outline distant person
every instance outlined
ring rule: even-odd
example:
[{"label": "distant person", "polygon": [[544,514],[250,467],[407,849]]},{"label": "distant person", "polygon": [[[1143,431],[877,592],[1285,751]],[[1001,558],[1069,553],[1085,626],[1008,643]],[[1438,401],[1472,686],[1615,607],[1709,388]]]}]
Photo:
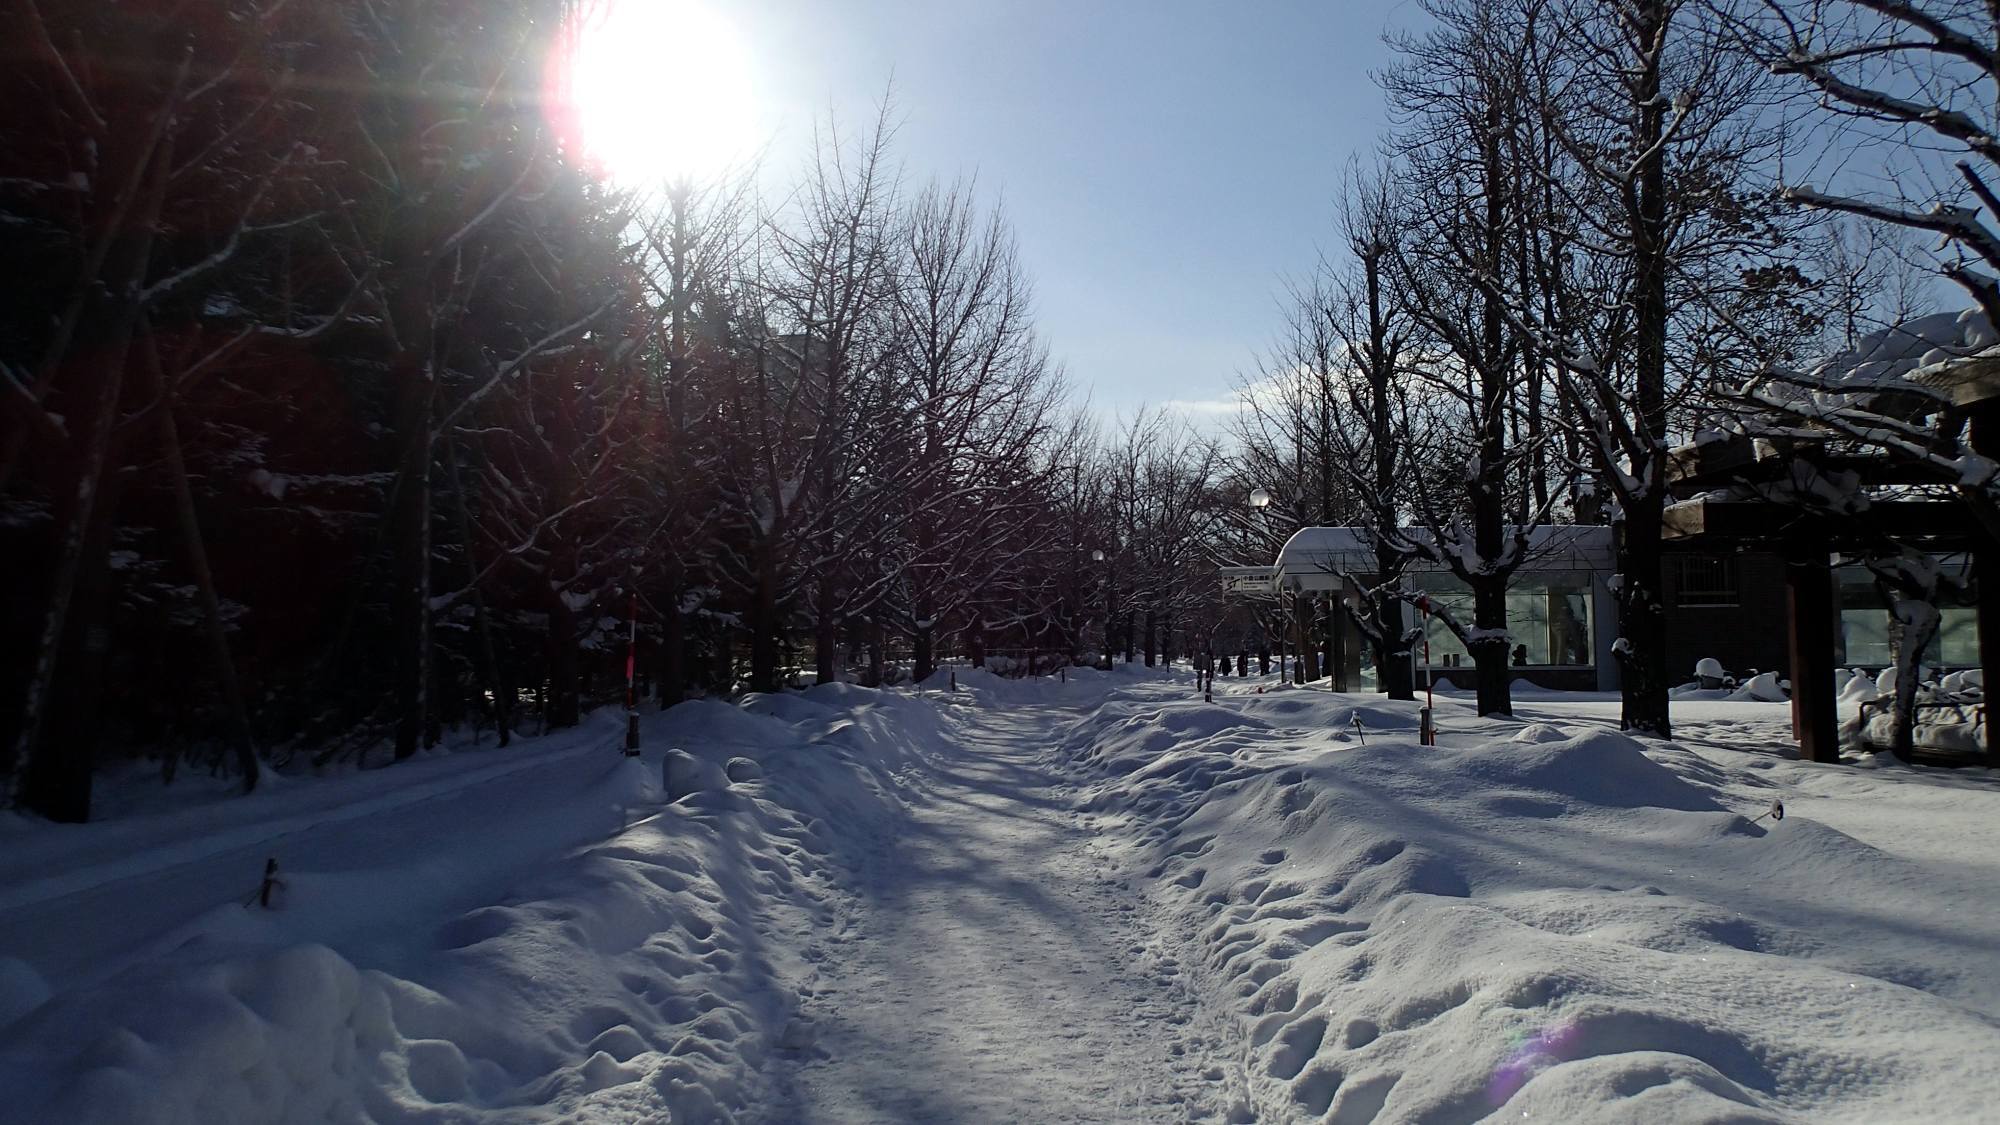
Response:
[{"label": "distant person", "polygon": [[1528,651],[1524,643],[1515,647],[1513,651],[1513,662],[1515,666],[1524,666],[1528,664]]}]

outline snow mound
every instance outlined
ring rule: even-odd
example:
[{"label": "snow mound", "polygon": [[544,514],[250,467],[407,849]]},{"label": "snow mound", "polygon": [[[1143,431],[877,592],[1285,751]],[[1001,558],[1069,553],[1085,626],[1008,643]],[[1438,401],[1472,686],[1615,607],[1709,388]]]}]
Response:
[{"label": "snow mound", "polygon": [[816,694],[835,685],[821,685],[805,693],[780,692],[774,693],[749,693],[742,697],[737,706],[745,713],[771,717],[787,723],[807,722],[825,718],[834,709],[822,701],[827,696]]},{"label": "snow mound", "polygon": [[695,756],[682,749],[675,748],[667,750],[663,758],[663,778],[665,790],[670,799],[679,800],[698,793],[727,789],[730,780],[723,767],[708,759]]},{"label": "snow mound", "polygon": [[49,999],[50,989],[37,972],[25,962],[17,958],[0,956],[0,1029],[25,1015]]},{"label": "snow mound", "polygon": [[1568,738],[1484,745],[1442,754],[1436,768],[1459,771],[1467,781],[1502,788],[1516,788],[1611,808],[1630,809],[1656,807],[1690,811],[1713,811],[1718,807],[1708,795],[1650,757],[1638,741],[1621,733],[1599,730]]},{"label": "snow mound", "polygon": [[1851,704],[1878,698],[1875,680],[1859,669],[1852,669],[1841,683],[1837,695],[1838,702]]},{"label": "snow mound", "polygon": [[1566,740],[1571,737],[1571,733],[1560,725],[1545,723],[1531,723],[1513,735],[1511,741],[1518,743],[1526,743],[1533,744]]},{"label": "snow mound", "polygon": [[1775,672],[1764,672],[1752,677],[1726,697],[1732,701],[1784,702],[1790,700],[1789,692]]},{"label": "snow mound", "polygon": [[1334,746],[1329,728],[1338,704],[1286,715],[1281,727],[1127,706],[1114,699],[1072,728],[1065,741],[1090,777],[1081,802],[1120,827],[1108,851],[1146,880],[1208,997],[1237,1011],[1248,1030],[1247,1114],[1265,1120],[1473,1120],[1496,1116],[1568,1121],[1980,1119],[2000,1088],[1983,1061],[2000,1048],[2000,994],[1958,966],[1989,944],[1971,918],[1942,922],[1932,873],[1793,810],[1782,822],[1762,817],[1771,783],[1746,765],[1721,766],[1686,749],[1601,731],[1454,718],[1445,748],[1420,747],[1401,737]]},{"label": "snow mound", "polygon": [[826,708],[843,709],[875,702],[881,697],[881,690],[839,681],[814,685],[801,693],[804,699]]},{"label": "snow mound", "polygon": [[[488,810],[468,799],[432,802],[406,826],[406,864],[335,871],[288,864],[281,910],[220,905],[101,978],[50,992],[33,970],[8,957],[0,965],[0,1079],[11,1120],[77,1123],[151,1121],[214,1125],[287,1121],[726,1121],[754,1117],[783,1097],[771,1074],[811,1042],[799,1019],[814,971],[801,955],[829,917],[830,823],[867,837],[897,812],[900,780],[937,707],[910,701],[862,701],[849,709],[771,695],[744,708],[703,700],[641,718],[645,758],[616,758],[623,723],[611,722],[502,793],[522,838],[544,832],[550,851],[528,852],[499,887],[457,885],[476,865],[451,843]],[[731,790],[724,761],[757,764],[772,766],[769,780]],[[660,800],[677,769],[702,787],[671,805]],[[577,849],[564,834],[574,823],[594,842]],[[472,893],[472,907],[439,908]]]},{"label": "snow mound", "polygon": [[696,699],[677,704],[666,713],[678,737],[688,745],[711,745],[756,746],[785,735],[788,724],[769,715],[762,715],[724,701],[712,699]]}]

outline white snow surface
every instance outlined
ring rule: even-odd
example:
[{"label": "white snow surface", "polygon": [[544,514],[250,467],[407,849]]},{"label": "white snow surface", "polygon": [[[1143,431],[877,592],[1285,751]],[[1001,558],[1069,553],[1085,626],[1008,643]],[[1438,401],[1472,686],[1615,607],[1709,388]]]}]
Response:
[{"label": "white snow surface", "polygon": [[[474,760],[456,754],[328,782],[292,780],[256,797],[70,827],[9,823],[0,867],[0,1103],[8,1120],[80,1122],[1335,1121],[1982,1121],[2000,1092],[2000,778],[1991,771],[1809,765],[1795,760],[1782,703],[1677,700],[1677,743],[1640,743],[1615,732],[1616,697],[1544,692],[1518,694],[1514,719],[1475,717],[1470,699],[1439,699],[1440,746],[1415,744],[1416,706],[1251,678],[1221,679],[1205,704],[1184,672],[1071,670],[1066,684],[958,670],[959,691],[822,687],[648,714],[641,761],[621,757],[622,715]],[[288,880],[276,911],[242,906],[267,853]],[[661,775],[670,758],[686,794],[668,802]]]},{"label": "white snow surface", "polygon": [[[1066,754],[1103,774],[1089,800],[1111,855],[1155,883],[1163,930],[1185,934],[1203,997],[1235,1009],[1245,1030],[1249,1108],[1258,1119],[1360,1121],[1983,1121],[2000,1101],[2000,1077],[1986,1061],[2000,1045],[2000,868],[2000,793],[1989,770],[1940,774],[1801,764],[1788,744],[1788,709],[1765,703],[1676,704],[1683,744],[1641,743],[1611,730],[1616,698],[1548,694],[1518,706],[1515,720],[1477,719],[1458,700],[1443,704],[1440,747],[1417,746],[1415,706],[1286,688],[1246,696],[1236,687],[1216,704],[1114,698],[1065,742]],[[1776,796],[1786,803],[1784,820],[1755,819]],[[1357,714],[1371,733],[1364,748],[1346,731]]]}]

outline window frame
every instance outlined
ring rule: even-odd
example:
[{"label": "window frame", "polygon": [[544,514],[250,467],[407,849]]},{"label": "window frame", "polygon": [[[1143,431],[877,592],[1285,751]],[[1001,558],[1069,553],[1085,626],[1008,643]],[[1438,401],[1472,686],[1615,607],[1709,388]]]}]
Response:
[{"label": "window frame", "polygon": [[[1675,570],[1675,609],[1715,609],[1740,608],[1742,604],[1742,588],[1739,557],[1733,554],[1676,554],[1672,556]],[[1698,574],[1701,581],[1689,581]]]}]

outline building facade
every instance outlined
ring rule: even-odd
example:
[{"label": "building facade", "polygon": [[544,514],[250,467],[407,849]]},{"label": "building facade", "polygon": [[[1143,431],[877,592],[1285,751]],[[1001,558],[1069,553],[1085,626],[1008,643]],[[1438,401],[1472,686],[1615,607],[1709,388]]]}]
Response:
[{"label": "building facade", "polygon": [[[1614,691],[1621,685],[1616,656],[1615,527],[1547,524],[1530,530],[1527,559],[1513,576],[1508,595],[1508,623],[1517,678],[1550,689]],[[1669,672],[1692,680],[1697,661],[1713,657],[1740,680],[1766,670],[1789,675],[1785,563],[1775,551],[1669,541],[1664,548],[1662,591],[1668,613]],[[1338,592],[1354,601],[1353,587],[1374,582],[1375,553],[1371,534],[1360,527],[1310,527],[1293,534],[1271,566],[1223,568],[1227,587],[1238,596],[1280,600]],[[1835,567],[1837,660],[1842,666],[1878,670],[1890,664],[1890,616],[1869,572],[1860,566]],[[1940,669],[1978,666],[1976,608],[1968,604],[1942,606],[1943,627],[1925,662]],[[1441,681],[1469,688],[1472,658],[1443,622],[1433,616],[1413,661]],[[1376,687],[1361,634],[1343,613],[1332,645],[1316,635],[1313,643],[1330,652],[1335,679],[1358,691]],[[1464,583],[1442,565],[1416,560],[1406,571],[1405,585],[1469,620],[1472,598]],[[1963,556],[1940,556],[1948,571],[1969,566]],[[1420,616],[1412,606],[1403,607],[1406,625]]]}]

